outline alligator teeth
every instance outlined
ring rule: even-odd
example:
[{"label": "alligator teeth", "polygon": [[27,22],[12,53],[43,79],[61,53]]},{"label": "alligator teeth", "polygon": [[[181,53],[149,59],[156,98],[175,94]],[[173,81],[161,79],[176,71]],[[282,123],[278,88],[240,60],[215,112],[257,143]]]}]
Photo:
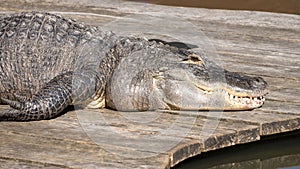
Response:
[{"label": "alligator teeth", "polygon": [[262,96],[256,97],[242,97],[233,95],[228,93],[229,97],[229,99],[233,101],[238,104],[248,105],[252,105],[255,106],[263,104],[263,103],[265,100],[266,99]]},{"label": "alligator teeth", "polygon": [[234,97],[234,96],[230,94],[230,96],[229,94],[231,101]]}]

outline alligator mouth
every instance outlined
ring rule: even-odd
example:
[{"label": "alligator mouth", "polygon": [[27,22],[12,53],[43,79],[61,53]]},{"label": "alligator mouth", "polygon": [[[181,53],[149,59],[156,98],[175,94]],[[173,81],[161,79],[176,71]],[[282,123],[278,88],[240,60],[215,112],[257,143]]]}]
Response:
[{"label": "alligator mouth", "polygon": [[239,96],[233,95],[229,93],[227,93],[227,98],[230,103],[233,107],[235,107],[243,109],[248,109],[255,108],[259,107],[263,105],[265,101],[265,97],[262,95],[257,97],[245,96]]},{"label": "alligator mouth", "polygon": [[217,89],[213,89],[205,86],[200,85],[196,85],[198,89],[207,94],[212,94],[213,92],[217,92],[221,93],[225,96],[224,109],[225,110],[243,110],[252,109],[260,107],[264,104],[265,100],[265,95],[267,94],[267,90],[263,90],[263,91],[258,93],[242,92],[237,92],[230,89],[221,87]]}]

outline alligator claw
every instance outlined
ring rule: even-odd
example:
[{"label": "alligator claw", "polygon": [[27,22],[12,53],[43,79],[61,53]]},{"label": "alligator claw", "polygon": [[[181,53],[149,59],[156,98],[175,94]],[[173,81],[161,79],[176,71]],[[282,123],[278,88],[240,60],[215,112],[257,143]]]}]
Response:
[{"label": "alligator claw", "polygon": [[[11,120],[12,121],[16,119],[17,119],[18,116],[20,111],[15,109],[5,109],[1,111],[0,112],[0,122],[3,121],[7,121]],[[0,99],[2,100],[1,97]]]},{"label": "alligator claw", "polygon": [[3,102],[11,106],[12,108],[19,109],[21,108],[21,103],[18,101],[13,101],[8,99],[2,98],[0,98],[2,102]]}]

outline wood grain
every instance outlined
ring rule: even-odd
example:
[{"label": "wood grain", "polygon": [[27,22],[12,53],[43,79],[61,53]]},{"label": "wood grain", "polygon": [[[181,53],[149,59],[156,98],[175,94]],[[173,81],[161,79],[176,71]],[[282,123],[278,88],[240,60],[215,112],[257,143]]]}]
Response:
[{"label": "wood grain", "polygon": [[[197,29],[205,34],[215,49],[215,57],[223,67],[232,71],[244,72],[248,74],[264,76],[269,85],[269,91],[265,105],[258,109],[252,111],[200,112],[191,112],[169,111],[131,113],[127,114],[106,109],[100,110],[80,110],[69,112],[61,117],[51,120],[25,123],[5,122],[0,122],[0,168],[117,168],[169,168],[190,157],[221,148],[260,140],[262,136],[291,131],[299,130],[300,122],[300,16],[270,13],[242,11],[210,10],[205,9],[169,7],[130,2],[122,4],[115,2],[96,4],[91,0],[80,2],[80,7],[72,1],[67,0],[57,1],[49,10],[49,2],[41,0],[27,0],[25,5],[22,0],[17,4],[4,0],[0,0],[2,13],[7,13],[15,11],[50,10],[69,16],[93,25],[101,25],[130,13],[135,14],[153,14],[177,16],[192,23]],[[255,166],[262,165],[256,160],[235,164],[241,166]],[[263,166],[279,165],[278,159],[264,161]],[[0,106],[0,110],[7,108],[7,106]]]}]

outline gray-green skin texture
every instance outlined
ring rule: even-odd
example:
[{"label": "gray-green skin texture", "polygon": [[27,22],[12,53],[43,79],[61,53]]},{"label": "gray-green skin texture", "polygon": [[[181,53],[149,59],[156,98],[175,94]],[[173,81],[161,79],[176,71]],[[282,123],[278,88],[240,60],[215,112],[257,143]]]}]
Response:
[{"label": "gray-green skin texture", "polygon": [[0,121],[25,121],[49,119],[59,116],[70,105],[78,105],[82,107],[99,108],[107,107],[121,111],[141,111],[163,109],[190,110],[208,110],[212,109],[221,110],[240,110],[258,108],[263,104],[267,84],[261,77],[250,77],[240,73],[228,72],[210,61],[204,56],[186,49],[182,49],[156,42],[150,42],[145,39],[129,37],[119,37],[113,33],[101,31],[101,28],[84,25],[71,19],[67,19],[57,15],[46,13],[31,12],[10,15],[0,19],[0,96],[2,104],[9,104],[10,108],[0,112]]}]

